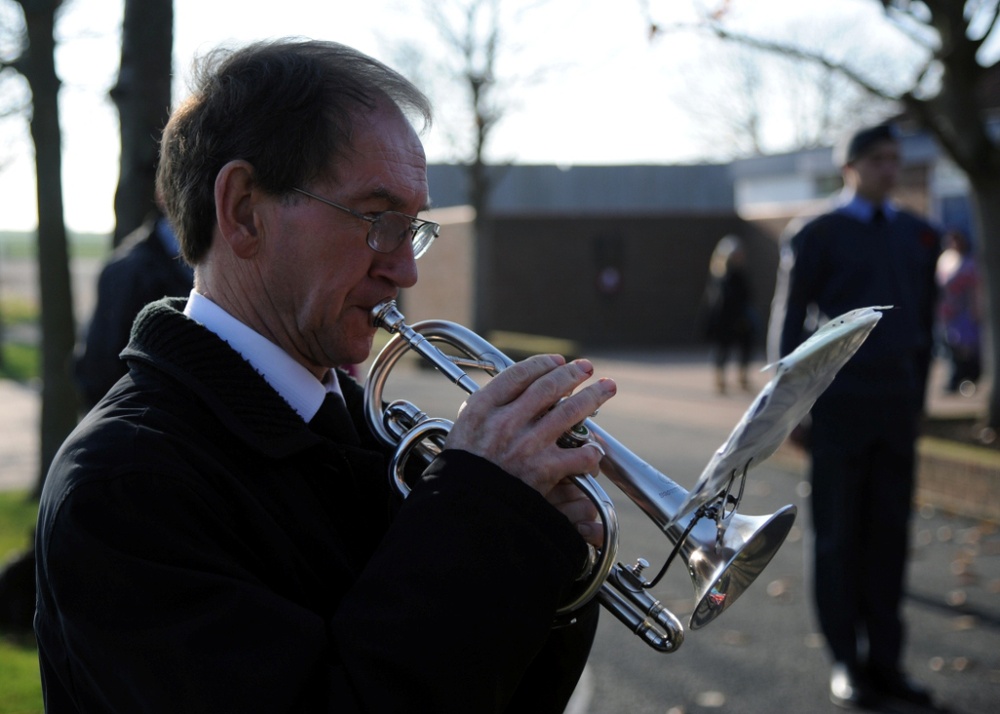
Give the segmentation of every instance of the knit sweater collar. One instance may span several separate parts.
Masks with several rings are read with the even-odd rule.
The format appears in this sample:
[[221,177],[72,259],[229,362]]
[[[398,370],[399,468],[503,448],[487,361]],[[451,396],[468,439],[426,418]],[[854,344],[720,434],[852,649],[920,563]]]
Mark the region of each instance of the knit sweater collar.
[[280,395],[235,351],[216,335],[182,313],[187,298],[169,298],[147,305],[134,323],[130,342],[123,353],[124,359],[142,362],[167,375],[193,394],[231,431],[247,443],[248,447],[258,449],[269,456],[280,457],[322,441]]

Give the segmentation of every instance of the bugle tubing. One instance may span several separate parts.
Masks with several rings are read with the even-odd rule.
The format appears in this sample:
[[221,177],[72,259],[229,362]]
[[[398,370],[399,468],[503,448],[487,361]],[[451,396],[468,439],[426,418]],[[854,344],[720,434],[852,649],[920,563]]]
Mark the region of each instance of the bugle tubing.
[[[674,553],[684,561],[695,590],[696,605],[688,625],[694,630],[705,626],[733,604],[767,565],[786,537],[794,521],[796,507],[789,504],[770,516],[748,517],[739,515],[730,494],[720,494],[717,502],[688,517],[676,518],[688,492],[624,447],[589,418],[563,435],[560,445],[577,446],[592,440],[604,451],[600,471],[643,511],[674,545]],[[379,440],[395,450],[390,466],[390,479],[404,497],[409,491],[402,472],[411,453],[419,453],[429,461],[440,451],[452,422],[430,417],[405,399],[384,404],[382,396],[389,374],[402,355],[414,350],[469,395],[480,388],[465,369],[475,368],[494,376],[514,362],[476,333],[453,322],[432,319],[408,325],[393,301],[385,301],[372,310],[372,323],[394,335],[373,361],[364,385],[366,419]],[[652,585],[642,573],[647,564],[641,558],[629,566],[616,561],[619,543],[618,523],[614,504],[592,474],[576,476],[575,481],[597,508],[604,531],[604,541],[589,575],[572,598],[558,609],[557,618],[565,618],[594,598],[657,652],[673,652],[683,643],[684,629],[679,620],[648,592]],[[462,354],[455,356],[446,354],[435,345],[444,342]]]

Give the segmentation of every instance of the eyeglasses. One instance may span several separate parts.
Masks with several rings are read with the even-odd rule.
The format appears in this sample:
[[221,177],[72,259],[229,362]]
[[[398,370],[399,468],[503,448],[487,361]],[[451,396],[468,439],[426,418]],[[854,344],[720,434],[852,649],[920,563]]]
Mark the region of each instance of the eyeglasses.
[[395,211],[383,211],[367,215],[293,186],[293,190],[315,200],[345,212],[369,223],[366,241],[371,250],[381,253],[391,253],[402,244],[404,240],[411,240],[414,259],[420,258],[428,249],[440,232],[440,225]]

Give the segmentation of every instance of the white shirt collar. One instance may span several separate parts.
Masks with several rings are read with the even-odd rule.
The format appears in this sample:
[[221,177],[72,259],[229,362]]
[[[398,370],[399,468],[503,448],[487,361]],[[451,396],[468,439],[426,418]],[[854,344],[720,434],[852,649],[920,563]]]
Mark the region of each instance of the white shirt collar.
[[[862,222],[868,223],[872,221],[876,208],[874,204],[856,193],[853,189],[845,187],[841,192],[838,198],[838,211],[851,216]],[[898,210],[886,199],[880,207],[887,220],[892,220]]]
[[327,393],[332,391],[343,398],[335,372],[331,369],[321,382],[302,365],[274,343],[240,321],[214,302],[192,289],[184,313],[224,340],[258,371],[268,384],[278,392],[305,421],[310,421],[319,409]]

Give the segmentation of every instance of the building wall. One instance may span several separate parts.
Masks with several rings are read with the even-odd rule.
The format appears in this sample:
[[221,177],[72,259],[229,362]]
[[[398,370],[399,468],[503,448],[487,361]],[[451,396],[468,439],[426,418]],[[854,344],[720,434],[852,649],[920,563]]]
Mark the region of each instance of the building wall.
[[717,241],[729,232],[739,234],[747,243],[757,307],[763,319],[769,307],[777,262],[777,244],[774,239],[732,214],[710,216],[688,215],[614,217],[541,217],[503,218],[492,221],[495,236],[488,264],[493,265],[493,329],[572,339],[587,347],[630,346],[690,346],[703,344],[700,323],[709,259]]
[[815,199],[815,186],[813,180],[794,175],[785,175],[781,176],[757,178],[756,180],[741,180],[735,184],[736,206],[750,206],[763,203],[778,204],[785,204]]
[[[601,217],[547,216],[493,219],[495,238],[487,260],[492,270],[491,319],[481,332],[498,330],[569,339],[584,347],[691,347],[704,345],[700,324],[710,256],[718,239],[731,232],[746,242],[754,302],[760,321],[758,347],[761,358],[776,278],[781,238],[791,221],[822,211],[827,202],[815,202],[777,210],[718,215],[605,216]],[[442,223],[442,234],[426,258],[418,261],[419,283],[401,295],[401,307],[409,322],[425,319],[446,319],[474,328],[474,264],[473,211],[466,206],[432,211],[427,217]],[[921,205],[919,194],[908,197],[911,209]]]
[[[498,330],[569,339],[584,347],[693,346],[702,344],[700,321],[709,257],[720,237],[735,232],[746,241],[756,305],[763,321],[769,309],[777,261],[777,230],[764,220],[761,227],[732,215],[708,215],[581,218],[548,216],[493,220],[496,241],[489,264],[493,266],[494,293],[491,298],[493,321],[483,332]],[[425,319],[447,319],[469,327],[474,327],[474,212],[467,206],[428,211],[426,217],[442,224],[442,233],[426,257],[418,261],[419,282],[401,294],[399,303],[409,323]]]
[[[488,302],[485,324],[474,325],[475,246],[470,213],[439,213],[445,227],[439,244],[420,265],[420,284],[402,297],[408,319],[445,318],[488,332],[498,330],[572,339],[584,347],[694,346],[702,344],[700,319],[710,253],[721,236],[734,232],[746,241],[755,302],[761,325],[761,347],[773,296],[781,237],[792,219],[825,210],[839,183],[827,149],[740,161],[725,167],[575,167],[565,172],[552,167],[505,167],[495,194],[490,234],[481,259],[491,272],[477,284]],[[928,188],[931,177],[923,143],[908,143],[897,199],[910,209],[934,219],[940,210]],[[446,205],[464,194],[462,167],[430,166],[435,203]]]
[[417,262],[418,282],[414,287],[404,290],[400,298],[400,307],[409,323],[427,319],[441,319],[456,322],[465,326],[471,326],[473,315],[473,295],[472,291],[474,250],[473,229],[474,212],[468,205],[430,210],[421,216],[441,224],[441,233],[426,255]]

